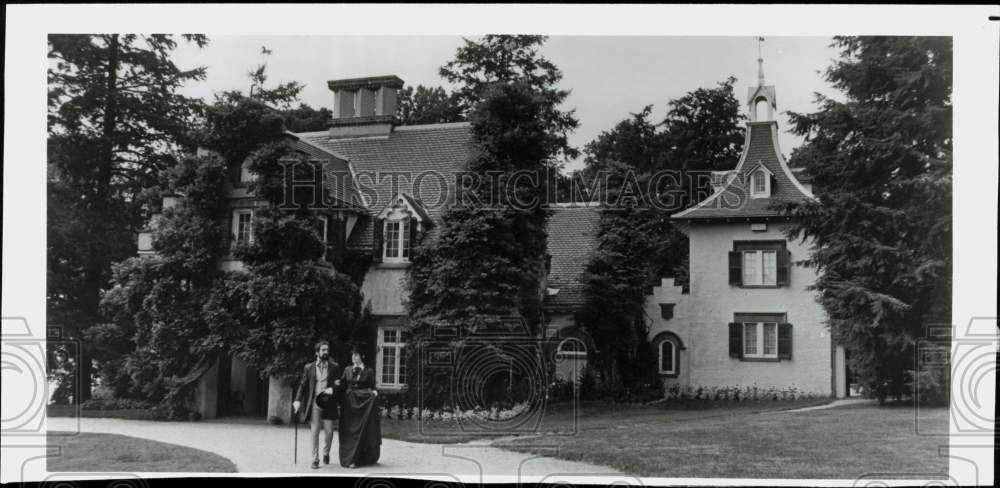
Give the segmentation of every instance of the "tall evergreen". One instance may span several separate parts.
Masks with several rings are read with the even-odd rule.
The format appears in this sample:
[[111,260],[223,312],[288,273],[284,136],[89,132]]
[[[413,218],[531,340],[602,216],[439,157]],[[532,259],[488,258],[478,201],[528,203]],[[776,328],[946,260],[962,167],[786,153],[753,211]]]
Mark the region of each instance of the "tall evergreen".
[[[546,176],[558,167],[560,156],[568,152],[567,133],[578,124],[572,114],[559,108],[569,93],[555,87],[560,78],[557,68],[535,52],[545,38],[525,36],[487,36],[480,42],[469,41],[457,52],[455,60],[442,67],[442,74],[463,84],[459,92],[471,106],[469,113],[475,144],[466,168],[469,184],[458,195],[456,204],[443,211],[436,239],[422,241],[414,252],[409,277],[410,300],[408,304],[413,333],[408,384],[421,391],[424,399],[448,404],[449,377],[420,377],[421,370],[415,362],[430,336],[428,329],[436,324],[455,326],[467,332],[472,324],[500,316],[520,315],[526,321],[530,333],[537,333],[541,322],[542,280],[545,264],[547,211],[544,206],[547,187]],[[495,64],[494,60],[516,58],[518,68]],[[505,345],[497,343],[500,352]]]
[[815,288],[828,315],[833,337],[848,348],[851,370],[860,382],[869,386],[880,399],[904,394],[914,362],[915,342],[925,336],[927,325],[951,323],[952,161],[952,39],[945,37],[836,37],[833,45],[840,49],[840,58],[826,72],[826,79],[843,93],[844,101],[817,96],[818,111],[809,114],[791,113],[795,133],[808,137],[805,145],[794,153],[793,164],[804,167],[812,177],[813,191],[820,201],[789,206],[788,210],[799,219],[793,235],[814,239],[816,250],[809,261],[820,273]]
[[[99,301],[112,276],[112,264],[136,253],[135,234],[149,217],[145,190],[158,185],[161,173],[175,165],[179,149],[190,144],[189,129],[202,108],[201,101],[181,95],[178,90],[187,82],[205,79],[205,68],[181,69],[170,58],[179,41],[172,35],[105,34],[99,35],[54,34],[49,36],[48,107],[48,267],[47,312],[49,323],[63,327],[65,336],[82,341],[82,400],[90,397],[92,355],[95,345],[86,340],[84,332],[100,322]],[[202,47],[209,41],[202,35],[183,35],[184,40]]]

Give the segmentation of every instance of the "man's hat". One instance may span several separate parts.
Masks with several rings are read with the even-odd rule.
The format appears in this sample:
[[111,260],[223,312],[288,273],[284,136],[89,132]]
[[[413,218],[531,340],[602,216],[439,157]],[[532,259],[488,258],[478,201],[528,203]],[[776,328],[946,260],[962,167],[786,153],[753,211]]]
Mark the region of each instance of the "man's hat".
[[316,405],[323,409],[331,409],[335,407],[335,399],[334,395],[328,394],[324,392],[319,394],[316,398]]

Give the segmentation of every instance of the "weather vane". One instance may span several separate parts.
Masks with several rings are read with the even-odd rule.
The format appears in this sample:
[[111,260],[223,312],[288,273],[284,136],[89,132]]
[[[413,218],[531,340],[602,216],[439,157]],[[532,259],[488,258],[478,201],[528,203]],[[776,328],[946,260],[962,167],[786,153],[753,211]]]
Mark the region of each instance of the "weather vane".
[[761,43],[765,40],[764,37],[757,36],[758,58],[758,81],[760,86],[764,85],[763,63]]

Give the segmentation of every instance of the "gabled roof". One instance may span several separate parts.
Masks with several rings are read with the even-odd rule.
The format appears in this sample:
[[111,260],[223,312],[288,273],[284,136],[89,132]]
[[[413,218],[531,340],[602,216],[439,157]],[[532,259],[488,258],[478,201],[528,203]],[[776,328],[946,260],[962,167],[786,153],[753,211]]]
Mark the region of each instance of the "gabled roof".
[[600,214],[600,208],[593,206],[571,207],[563,207],[555,206],[548,220],[548,252],[551,257],[551,264],[546,288],[558,290],[554,295],[547,295],[544,304],[545,309],[575,309],[581,307],[585,301],[583,275],[592,253],[597,249]]
[[338,206],[356,209],[364,209],[353,182],[350,165],[346,157],[333,151],[315,144],[294,133],[286,131],[285,135],[291,140],[291,146],[293,150],[304,154],[315,160],[325,161],[323,168],[325,175],[324,183],[331,197],[336,200]]
[[434,224],[426,208],[421,201],[409,194],[401,192],[394,198],[377,214],[377,218],[386,218],[389,213],[396,204],[396,202],[402,202],[418,221],[429,226]]
[[[731,178],[725,186],[695,206],[675,214],[670,218],[677,220],[739,218],[763,218],[781,216],[780,212],[769,207],[774,203],[798,201],[816,198],[801,184],[792,173],[780,152],[777,139],[777,123],[773,121],[748,122],[743,151]],[[773,174],[770,198],[749,198],[749,190],[747,174],[761,165]]]
[[[370,215],[378,214],[397,194],[404,193],[419,202],[432,221],[439,221],[439,216],[451,197],[456,174],[465,168],[473,147],[473,136],[470,123],[459,123],[398,126],[387,136],[331,139],[327,131],[296,134],[301,138],[316,146],[343,156],[350,162],[359,199],[367,208]],[[353,248],[370,248],[372,244],[372,219],[362,219],[352,233],[347,246]]]

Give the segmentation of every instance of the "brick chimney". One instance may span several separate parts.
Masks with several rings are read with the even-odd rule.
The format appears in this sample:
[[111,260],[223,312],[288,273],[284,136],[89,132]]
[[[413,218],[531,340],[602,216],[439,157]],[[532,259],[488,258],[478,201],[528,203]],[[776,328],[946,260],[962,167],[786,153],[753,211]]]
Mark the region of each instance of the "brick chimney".
[[397,91],[403,87],[403,80],[393,75],[335,80],[328,81],[328,87],[334,94],[334,112],[330,130],[330,138],[387,136],[391,131],[397,103]]

